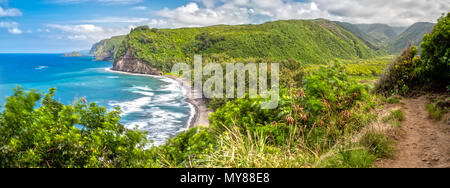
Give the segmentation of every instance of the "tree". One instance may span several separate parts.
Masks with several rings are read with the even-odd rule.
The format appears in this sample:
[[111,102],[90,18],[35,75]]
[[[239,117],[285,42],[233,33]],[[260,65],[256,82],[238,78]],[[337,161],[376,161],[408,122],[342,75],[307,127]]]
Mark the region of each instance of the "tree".
[[434,26],[433,32],[424,36],[424,40],[421,46],[423,50],[421,55],[423,59],[426,64],[427,75],[432,79],[431,81],[440,85],[445,84],[450,86],[450,22],[450,13],[447,13],[447,16],[443,15],[439,20],[435,27]]

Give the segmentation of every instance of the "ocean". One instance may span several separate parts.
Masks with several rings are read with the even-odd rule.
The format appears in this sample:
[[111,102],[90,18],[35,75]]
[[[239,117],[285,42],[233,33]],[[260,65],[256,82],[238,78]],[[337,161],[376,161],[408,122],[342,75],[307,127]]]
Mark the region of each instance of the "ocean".
[[67,105],[71,104],[78,99],[82,97],[86,98],[88,102],[94,102],[109,109],[119,106],[123,110],[121,122],[128,128],[137,127],[141,130],[147,131],[149,139],[153,140],[155,145],[162,145],[170,138],[175,136],[186,129],[192,117],[193,109],[192,105],[186,102],[183,93],[183,87],[176,81],[163,77],[125,74],[109,71],[112,66],[112,62],[94,61],[93,57],[64,57],[60,54],[0,54],[0,106],[4,106],[7,96],[13,95],[13,89],[19,85],[23,86],[26,90],[35,89],[46,92],[50,88],[57,88],[55,99]]

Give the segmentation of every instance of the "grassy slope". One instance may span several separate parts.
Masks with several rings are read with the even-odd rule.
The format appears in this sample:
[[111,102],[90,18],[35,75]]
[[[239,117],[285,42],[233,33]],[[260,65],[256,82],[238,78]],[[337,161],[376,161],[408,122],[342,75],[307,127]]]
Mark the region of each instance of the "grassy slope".
[[371,36],[365,32],[360,29],[357,25],[349,23],[343,22],[334,22],[338,25],[350,31],[364,41],[367,45],[373,49],[379,49],[382,45],[379,40]]
[[423,36],[427,33],[431,32],[435,24],[431,23],[421,22],[418,23],[414,24],[410,27],[403,33],[395,38],[389,43],[387,48],[389,53],[394,54],[394,53],[398,53],[402,50],[407,46],[409,42],[412,42],[412,44],[419,47],[423,40]]
[[[166,29],[150,29],[143,27],[138,28],[134,30],[129,34],[125,44],[118,51],[116,58],[124,55],[127,49],[130,49],[136,57],[157,67],[161,62],[178,61],[191,62],[191,57],[196,53],[211,56],[222,56],[233,58],[260,58],[283,59],[294,59],[306,64],[325,64],[335,58],[346,59],[373,58],[379,54],[365,44],[366,43],[349,31],[337,25],[333,22],[320,19],[321,20],[295,20],[271,22],[259,25],[224,26],[224,25],[196,28]],[[197,40],[201,34],[208,36],[206,40]]]
[[356,24],[355,26],[368,35],[375,39],[375,44],[381,45],[382,44],[390,42],[390,41],[396,37],[402,32],[403,28],[393,27],[390,26],[385,24]]

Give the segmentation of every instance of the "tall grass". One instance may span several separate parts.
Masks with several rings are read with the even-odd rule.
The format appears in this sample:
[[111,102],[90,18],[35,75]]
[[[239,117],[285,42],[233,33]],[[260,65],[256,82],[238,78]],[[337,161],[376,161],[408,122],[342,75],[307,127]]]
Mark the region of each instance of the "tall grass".
[[268,135],[267,135],[261,131],[246,131],[244,134],[237,125],[232,127],[225,127],[226,131],[223,135],[219,137],[219,144],[216,151],[207,159],[208,163],[205,167],[245,168],[284,168],[309,167],[318,159],[317,155],[310,151],[305,152],[304,148],[304,144],[295,144],[297,140],[301,140],[297,127],[290,127],[290,137],[286,140],[286,144],[278,147],[268,144]]

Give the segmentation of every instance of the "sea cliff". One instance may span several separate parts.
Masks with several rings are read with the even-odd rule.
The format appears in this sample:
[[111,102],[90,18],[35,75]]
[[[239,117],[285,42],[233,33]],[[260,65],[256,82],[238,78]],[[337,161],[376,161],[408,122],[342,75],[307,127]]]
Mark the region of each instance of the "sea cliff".
[[153,68],[148,64],[139,60],[133,56],[130,50],[128,50],[124,56],[119,58],[118,60],[114,62],[112,70],[118,71],[122,71],[124,72],[141,74],[156,75],[162,75],[162,73],[157,70],[158,69]]

